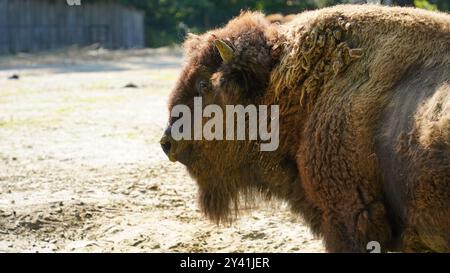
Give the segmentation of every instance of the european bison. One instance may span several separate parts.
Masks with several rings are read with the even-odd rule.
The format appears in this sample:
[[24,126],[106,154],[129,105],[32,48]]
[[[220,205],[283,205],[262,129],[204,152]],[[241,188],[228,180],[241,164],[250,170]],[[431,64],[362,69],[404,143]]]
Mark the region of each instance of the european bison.
[[450,15],[409,8],[343,5],[315,11],[304,12],[288,24],[270,24],[261,13],[245,12],[222,28],[210,31],[200,36],[190,35],[184,45],[187,62],[169,101],[169,110],[182,103],[193,108],[193,97],[201,96],[205,105],[280,105],[279,148],[271,152],[260,152],[261,141],[191,140],[174,141],[170,132],[177,117],[171,117],[161,145],[172,161],[182,162],[199,186],[199,200],[204,213],[214,221],[231,221],[237,213],[239,203],[251,201],[257,195],[279,198],[288,201],[293,211],[302,215],[314,234],[323,237],[328,252],[365,252],[369,241],[379,241],[383,251],[431,252],[449,252],[450,246]]

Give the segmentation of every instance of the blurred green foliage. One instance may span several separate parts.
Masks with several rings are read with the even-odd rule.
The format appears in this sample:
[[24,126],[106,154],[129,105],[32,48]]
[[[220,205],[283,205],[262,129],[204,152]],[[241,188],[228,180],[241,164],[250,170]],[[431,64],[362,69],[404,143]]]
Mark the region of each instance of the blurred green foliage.
[[426,0],[414,0],[414,6],[425,9],[430,10],[437,10],[437,5],[431,3]]
[[[146,35],[146,40],[147,46],[153,47],[157,47],[169,45],[181,42],[184,38],[187,32],[202,32],[208,29],[224,25],[228,20],[237,15],[242,10],[261,10],[267,14],[276,13],[288,14],[293,13],[298,13],[304,10],[313,9],[344,3],[348,3],[352,0],[192,0],[188,1],[164,0],[117,0],[124,4],[129,5],[145,11]],[[450,0],[395,0],[391,1],[396,5],[409,6],[414,6],[431,10],[439,10],[448,11],[450,7]]]

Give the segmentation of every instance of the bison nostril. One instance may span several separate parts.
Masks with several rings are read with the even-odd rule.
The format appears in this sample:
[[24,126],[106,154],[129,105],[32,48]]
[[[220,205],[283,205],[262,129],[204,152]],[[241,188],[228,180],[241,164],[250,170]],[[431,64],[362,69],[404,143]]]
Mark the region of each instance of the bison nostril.
[[171,126],[169,126],[165,131],[163,136],[160,141],[160,144],[164,152],[168,157],[170,161],[175,162],[177,161],[175,154],[176,146],[175,140],[172,138],[171,133]]
[[161,140],[160,142],[162,149],[164,152],[164,153],[168,155],[170,151],[171,147],[171,143],[169,139],[167,138],[169,137],[164,136]]

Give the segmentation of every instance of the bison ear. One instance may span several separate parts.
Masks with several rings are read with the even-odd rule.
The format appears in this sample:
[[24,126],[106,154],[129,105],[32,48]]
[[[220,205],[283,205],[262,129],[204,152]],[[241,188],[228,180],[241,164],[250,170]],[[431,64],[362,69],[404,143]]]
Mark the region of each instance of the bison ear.
[[223,41],[219,39],[215,39],[214,43],[219,52],[224,64],[226,64],[230,62],[234,57],[234,50]]

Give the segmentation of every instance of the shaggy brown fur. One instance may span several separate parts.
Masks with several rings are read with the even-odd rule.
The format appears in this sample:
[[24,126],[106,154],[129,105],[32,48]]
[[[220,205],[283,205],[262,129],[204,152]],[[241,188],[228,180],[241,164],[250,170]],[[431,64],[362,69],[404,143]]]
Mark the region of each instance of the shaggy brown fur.
[[296,16],[293,14],[285,15],[279,14],[281,13],[278,13],[274,14],[270,14],[266,16],[266,18],[270,23],[275,24],[284,24],[290,22],[295,19]]
[[[237,212],[241,195],[248,202],[258,193],[287,200],[294,211],[302,214],[314,233],[323,237],[328,251],[347,252],[365,252],[368,241],[379,241],[384,251],[450,251],[450,15],[408,8],[346,5],[302,13],[290,23],[281,25],[271,24],[259,13],[243,13],[222,29],[213,30],[201,36],[190,36],[186,42],[187,64],[170,98],[169,109],[178,104],[193,105],[193,96],[202,95],[205,104],[280,104],[280,146],[275,152],[259,152],[259,141],[180,141],[172,143],[172,150],[199,184],[201,205],[205,213],[215,221],[230,221]],[[235,59],[224,65],[214,43],[214,39],[222,39],[234,49]]]

